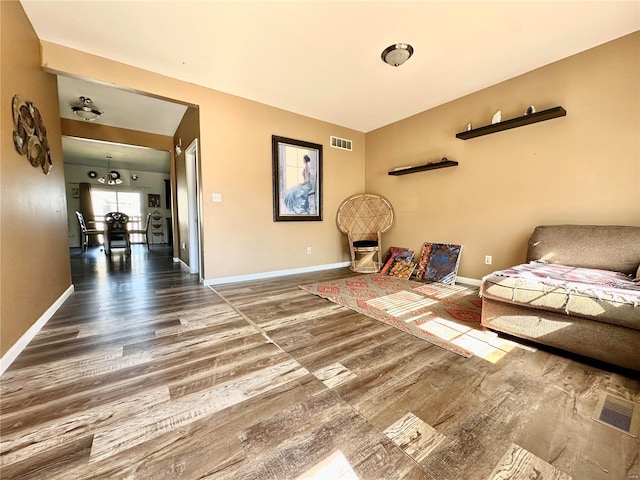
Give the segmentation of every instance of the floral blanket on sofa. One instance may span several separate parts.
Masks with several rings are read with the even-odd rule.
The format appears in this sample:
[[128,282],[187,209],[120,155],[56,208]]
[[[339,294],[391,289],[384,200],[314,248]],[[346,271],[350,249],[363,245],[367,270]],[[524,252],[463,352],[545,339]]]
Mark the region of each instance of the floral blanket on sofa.
[[527,264],[520,265],[494,273],[495,275],[521,278],[526,284],[528,280],[538,282],[565,290],[596,297],[601,299],[607,296],[611,298],[618,298],[637,307],[640,305],[640,280],[619,272],[552,264],[542,261],[533,261]]

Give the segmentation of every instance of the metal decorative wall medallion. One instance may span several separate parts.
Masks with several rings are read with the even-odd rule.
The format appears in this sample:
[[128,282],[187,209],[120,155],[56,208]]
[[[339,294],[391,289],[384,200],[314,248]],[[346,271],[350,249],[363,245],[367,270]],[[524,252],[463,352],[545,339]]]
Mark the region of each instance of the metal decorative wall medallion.
[[30,101],[22,101],[18,95],[14,95],[12,102],[12,107],[14,124],[13,139],[16,150],[22,155],[26,156],[33,167],[41,167],[45,175],[49,174],[52,167],[52,163],[48,141],[46,137],[46,129],[39,111]]

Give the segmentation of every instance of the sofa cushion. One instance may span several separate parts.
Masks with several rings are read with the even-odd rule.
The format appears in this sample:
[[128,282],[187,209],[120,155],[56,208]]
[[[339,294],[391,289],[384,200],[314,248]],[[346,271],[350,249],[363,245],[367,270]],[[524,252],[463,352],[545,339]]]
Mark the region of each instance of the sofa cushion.
[[532,309],[500,301],[494,301],[484,298],[482,304],[482,325],[488,328],[589,357],[598,359],[627,368],[640,370],[640,331],[574,316],[537,309]]
[[631,276],[617,272],[568,266],[543,262],[532,262],[493,273],[483,278],[481,293],[483,297],[495,300],[572,315],[640,330],[640,283],[634,281]]
[[640,227],[634,226],[592,225],[545,225],[536,227],[529,240],[527,256],[527,261],[542,260],[546,262],[572,266],[616,271],[631,275],[635,274],[640,262]]

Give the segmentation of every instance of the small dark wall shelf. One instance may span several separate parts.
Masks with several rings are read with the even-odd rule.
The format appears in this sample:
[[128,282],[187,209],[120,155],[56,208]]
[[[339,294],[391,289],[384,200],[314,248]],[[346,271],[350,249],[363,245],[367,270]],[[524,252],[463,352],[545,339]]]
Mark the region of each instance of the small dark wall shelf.
[[563,107],[560,106],[515,118],[507,120],[494,124],[488,125],[474,129],[457,133],[455,137],[465,140],[502,131],[527,125],[556,118],[561,117],[566,115],[566,111]]
[[388,175],[396,176],[409,174],[423,171],[436,169],[456,166],[459,164],[457,161],[447,160],[443,160],[445,161],[440,161],[426,164],[414,167],[407,168],[389,171]]

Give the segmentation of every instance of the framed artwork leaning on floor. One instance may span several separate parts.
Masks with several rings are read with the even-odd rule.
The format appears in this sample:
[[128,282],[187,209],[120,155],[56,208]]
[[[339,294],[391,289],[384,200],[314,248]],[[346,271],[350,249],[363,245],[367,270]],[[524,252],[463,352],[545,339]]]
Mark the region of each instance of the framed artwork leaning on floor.
[[462,245],[434,243],[425,242],[415,275],[419,279],[448,284],[455,284],[461,253]]

